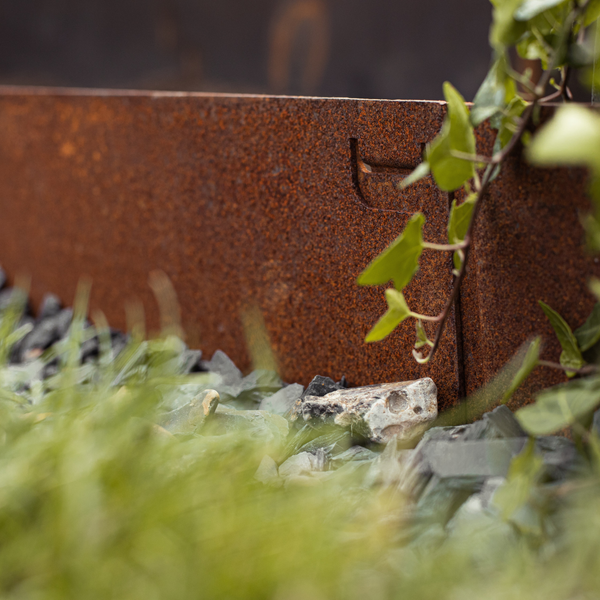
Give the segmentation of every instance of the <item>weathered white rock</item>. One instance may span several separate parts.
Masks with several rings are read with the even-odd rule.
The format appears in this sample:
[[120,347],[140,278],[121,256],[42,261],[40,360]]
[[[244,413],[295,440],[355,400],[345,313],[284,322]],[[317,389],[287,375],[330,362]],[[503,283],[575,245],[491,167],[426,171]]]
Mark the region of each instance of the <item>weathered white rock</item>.
[[395,436],[401,440],[408,440],[422,433],[437,416],[437,387],[429,377],[409,382],[383,384],[333,391],[321,397],[307,396],[295,406],[295,418],[303,418],[306,422],[319,421],[351,428],[353,432],[364,436],[377,443],[386,443]]

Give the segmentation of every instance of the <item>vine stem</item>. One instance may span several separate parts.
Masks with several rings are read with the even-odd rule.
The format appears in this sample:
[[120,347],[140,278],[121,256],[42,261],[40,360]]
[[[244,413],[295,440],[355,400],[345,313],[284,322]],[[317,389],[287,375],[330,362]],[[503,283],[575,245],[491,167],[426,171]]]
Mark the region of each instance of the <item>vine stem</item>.
[[[485,170],[477,189],[472,216],[464,241],[463,255],[461,267],[455,276],[452,291],[442,311],[437,317],[438,324],[433,344],[425,362],[431,361],[439,347],[444,330],[452,309],[458,298],[462,282],[465,276],[472,243],[474,227],[482,204],[482,200],[487,191],[492,180],[497,166],[503,163],[517,145],[530,122],[534,111],[543,95],[546,88],[549,83],[559,55],[564,44],[568,43],[574,23],[580,15],[584,13],[590,1],[589,0],[582,5],[577,7],[566,21],[562,34],[562,38],[546,70],[535,87],[531,100],[525,109],[520,119],[518,127],[505,147],[494,155],[487,161],[479,161],[489,163]],[[566,89],[566,77],[563,81]]]
[[566,367],[558,363],[553,362],[544,360],[538,360],[538,366],[546,367],[566,372],[573,373],[581,375],[585,375],[597,373],[600,371],[599,367],[595,365],[587,365],[579,369]]
[[456,251],[464,249],[467,246],[464,241],[456,244],[440,244],[425,242],[422,243],[422,247],[426,249],[430,249],[440,251]]

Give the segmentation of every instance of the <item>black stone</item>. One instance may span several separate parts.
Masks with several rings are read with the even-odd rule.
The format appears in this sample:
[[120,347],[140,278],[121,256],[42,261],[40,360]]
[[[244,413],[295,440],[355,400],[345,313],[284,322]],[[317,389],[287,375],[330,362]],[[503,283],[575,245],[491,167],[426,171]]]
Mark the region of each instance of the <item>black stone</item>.
[[318,375],[313,378],[313,379],[302,394],[301,399],[302,401],[307,396],[312,396],[321,397],[331,392],[345,388],[341,383],[337,383],[331,378]]
[[129,340],[128,336],[120,331],[111,328],[110,332],[111,338],[111,346],[113,351],[113,355],[116,356],[127,346]]
[[450,441],[470,441],[486,439],[497,439],[520,438],[527,437],[527,435],[521,427],[510,409],[503,404],[492,411],[484,415],[483,419],[470,424],[451,427],[436,427],[432,428],[425,433],[423,440]]
[[62,309],[62,304],[60,300],[56,295],[52,294],[45,294],[39,309],[38,315],[38,319],[41,320],[57,315]]
[[81,360],[83,363],[88,362],[99,356],[99,339],[97,335],[83,342],[81,346]]
[[202,360],[202,352],[199,350],[192,350],[186,349],[181,356],[181,374],[187,374],[207,371],[204,366],[204,362]]
[[59,361],[57,357],[45,365],[42,371],[42,378],[44,379],[49,378],[59,373]]
[[67,333],[72,320],[72,309],[65,309],[52,316],[35,322],[34,328],[22,341],[20,345],[18,360],[23,360],[27,357],[27,353],[37,349],[44,350],[48,348],[53,344],[63,338]]
[[502,438],[518,438],[528,436],[516,419],[512,411],[505,405],[501,405],[492,411],[483,415],[483,420],[486,425],[486,433],[485,437],[489,439]]

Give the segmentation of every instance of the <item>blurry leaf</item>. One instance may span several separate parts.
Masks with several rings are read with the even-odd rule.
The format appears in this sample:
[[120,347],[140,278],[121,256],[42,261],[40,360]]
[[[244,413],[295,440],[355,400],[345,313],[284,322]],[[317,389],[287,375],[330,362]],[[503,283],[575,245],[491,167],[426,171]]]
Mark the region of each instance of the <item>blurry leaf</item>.
[[549,166],[566,165],[586,165],[595,170],[600,170],[600,116],[591,110],[574,104],[570,104],[560,108],[552,119],[538,131],[526,152],[528,158],[532,163]]
[[473,176],[475,171],[474,164],[470,161],[457,158],[452,155],[452,151],[459,151],[467,154],[474,155],[476,149],[474,131],[470,122],[469,111],[463,98],[450,83],[446,82],[444,86],[444,93],[448,106],[448,112],[440,133],[433,141],[427,150],[427,160],[437,184],[443,191],[451,191],[460,187]]
[[150,273],[148,282],[156,298],[159,308],[160,313],[161,333],[163,336],[174,335],[184,340],[184,332],[181,323],[181,313],[176,292],[170,279],[162,270],[155,270]]
[[492,409],[499,404],[507,402],[511,396],[526,379],[535,366],[541,343],[541,339],[537,337],[524,343],[511,358],[494,377],[491,381],[480,388],[463,401],[457,407],[447,410],[439,416],[436,425],[443,426],[455,425],[476,420],[482,417],[484,413]]
[[525,22],[515,21],[514,14],[523,0],[498,0],[493,2],[494,6],[493,15],[493,22],[490,31],[490,44],[498,50],[504,50],[505,47],[515,44],[524,32],[527,26]]
[[543,467],[543,459],[535,451],[535,440],[531,438],[521,453],[512,460],[507,477],[507,482],[494,494],[493,503],[500,509],[502,516],[505,520],[510,520],[517,511],[528,501],[541,474]]
[[[593,252],[600,252],[600,221],[592,214],[588,214],[581,217],[581,222],[586,234],[586,244],[589,250]],[[600,196],[597,190],[593,192],[592,197],[597,206],[600,201]],[[595,207],[598,211],[598,206]]]
[[494,146],[494,153],[498,152],[506,146],[510,141],[515,133],[518,129],[518,124],[516,121],[521,115],[527,106],[526,102],[521,97],[517,96],[512,99],[507,108],[506,113],[501,119],[498,128],[498,132]]
[[[573,334],[571,329],[561,316],[549,306],[543,302],[539,301],[540,305],[550,322],[563,349],[560,359],[561,365],[572,368],[576,370],[582,367],[585,363],[578,345],[577,340]],[[567,372],[567,375],[572,376],[573,372]]]
[[240,315],[242,322],[246,346],[250,355],[253,370],[260,369],[270,371],[279,372],[278,362],[275,356],[263,314],[260,308],[257,304],[252,304],[242,309]]
[[402,293],[394,289],[386,289],[385,294],[389,309],[371,330],[365,338],[365,342],[372,342],[381,340],[391,333],[401,322],[412,314],[406,302]]
[[537,398],[535,404],[526,406],[518,410],[515,415],[517,419],[525,431],[534,436],[549,435],[572,424],[585,417],[600,405],[600,382],[597,377],[580,379],[552,388],[541,393]]
[[430,167],[428,162],[425,161],[420,164],[406,177],[397,185],[398,189],[402,190],[414,183],[427,176],[430,172]]
[[25,337],[28,333],[32,331],[34,326],[30,323],[27,323],[16,329],[6,337],[6,343],[7,347],[10,348],[15,344]]
[[[448,225],[448,238],[449,244],[455,244],[464,241],[467,232],[469,227],[476,202],[477,194],[472,192],[465,200],[462,204],[458,205],[454,199],[452,203]],[[460,269],[462,261],[458,252],[454,252],[454,265],[456,269]]]
[[471,122],[475,127],[501,110],[512,100],[516,93],[516,86],[514,80],[508,76],[506,71],[507,63],[506,55],[503,53],[494,63],[480,87],[474,99],[474,104],[471,110]]
[[524,356],[523,356],[521,364],[518,370],[514,376],[510,385],[504,393],[502,400],[503,402],[507,402],[514,393],[524,382],[537,365],[539,358],[541,343],[541,337],[535,337],[530,343]]
[[518,21],[526,21],[532,18],[546,10],[565,2],[565,0],[525,0],[517,9],[514,13],[514,18]]
[[588,284],[589,288],[596,298],[599,303],[600,301],[600,279],[599,279],[595,277],[591,277]]
[[596,58],[593,45],[586,43],[576,43],[569,46],[567,56],[567,62],[571,67],[578,68],[587,67],[593,65],[595,58]]
[[527,60],[541,60],[544,64],[549,60],[549,49],[534,35],[530,32],[526,32],[516,46],[517,52],[523,58]]
[[586,27],[590,25],[600,17],[600,0],[590,0],[590,1],[585,12],[584,25]]
[[596,303],[591,313],[583,326],[577,329],[574,333],[576,340],[581,351],[584,352],[596,344],[600,339],[600,303]]
[[396,289],[401,290],[408,284],[418,269],[418,263],[422,250],[422,229],[426,218],[420,213],[415,213],[411,218],[400,236],[370,263],[357,279],[358,285],[380,285],[392,280]]

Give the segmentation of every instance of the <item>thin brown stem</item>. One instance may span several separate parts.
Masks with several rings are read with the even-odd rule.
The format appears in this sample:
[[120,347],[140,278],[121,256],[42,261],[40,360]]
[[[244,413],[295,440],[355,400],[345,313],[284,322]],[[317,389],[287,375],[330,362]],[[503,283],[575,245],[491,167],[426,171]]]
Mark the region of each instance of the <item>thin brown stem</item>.
[[482,155],[472,154],[456,150],[451,150],[450,154],[456,158],[475,163],[481,163],[488,164],[491,162],[491,158],[487,156]]
[[411,313],[412,317],[423,321],[432,322],[438,322],[442,319],[442,314],[440,313],[439,315],[433,316],[424,315],[416,313]]
[[600,368],[595,365],[587,365],[583,367],[578,369],[566,367],[558,363],[542,360],[538,360],[538,366],[548,367],[556,370],[560,370],[565,372],[578,374],[581,375],[587,375],[596,373],[600,372]]

